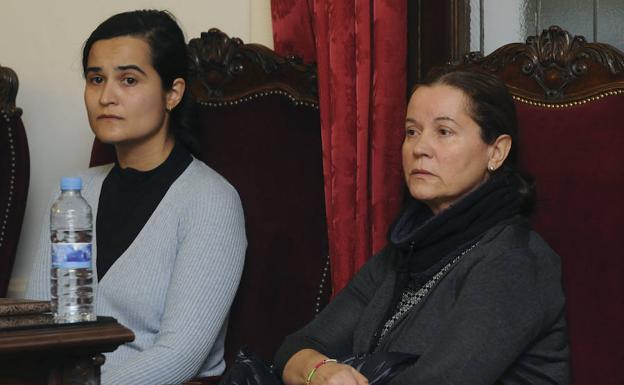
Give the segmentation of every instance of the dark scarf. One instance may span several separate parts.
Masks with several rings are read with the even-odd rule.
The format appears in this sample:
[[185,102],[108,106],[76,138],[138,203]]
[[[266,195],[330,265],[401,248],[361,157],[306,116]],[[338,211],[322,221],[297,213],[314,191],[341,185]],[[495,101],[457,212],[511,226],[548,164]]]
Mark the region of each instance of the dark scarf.
[[495,225],[520,213],[523,199],[519,192],[518,183],[514,177],[508,174],[493,175],[479,187],[448,208],[434,215],[426,205],[416,200],[411,201],[392,226],[389,235],[389,251],[398,257],[398,277],[392,301],[383,323],[392,315],[407,285],[417,288],[421,287],[456,256],[479,240],[485,232]]

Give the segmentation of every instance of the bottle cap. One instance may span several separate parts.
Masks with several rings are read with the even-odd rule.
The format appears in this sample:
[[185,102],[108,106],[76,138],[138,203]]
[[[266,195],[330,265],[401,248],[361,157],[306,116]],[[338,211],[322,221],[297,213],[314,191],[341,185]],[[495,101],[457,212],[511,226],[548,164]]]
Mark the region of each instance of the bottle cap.
[[80,190],[82,187],[82,181],[80,177],[61,177],[60,187],[62,191],[69,190]]

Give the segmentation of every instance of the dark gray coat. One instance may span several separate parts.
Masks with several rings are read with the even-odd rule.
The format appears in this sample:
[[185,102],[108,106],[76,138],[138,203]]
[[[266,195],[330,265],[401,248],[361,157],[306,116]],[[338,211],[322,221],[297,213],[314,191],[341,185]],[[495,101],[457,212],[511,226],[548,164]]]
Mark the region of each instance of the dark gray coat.
[[[569,384],[569,356],[564,315],[564,295],[562,289],[559,257],[529,225],[524,219],[518,217],[496,226],[488,231],[477,246],[466,254],[438,284],[382,341],[381,350],[412,353],[421,356],[416,363],[392,380],[391,385],[490,385],[499,380],[505,384]],[[337,357],[371,351],[375,333],[382,323],[391,300],[396,278],[396,261],[383,251],[367,262],[350,283],[311,323],[287,338],[276,355],[276,366],[281,369],[294,353],[304,348],[312,348],[330,357]]]

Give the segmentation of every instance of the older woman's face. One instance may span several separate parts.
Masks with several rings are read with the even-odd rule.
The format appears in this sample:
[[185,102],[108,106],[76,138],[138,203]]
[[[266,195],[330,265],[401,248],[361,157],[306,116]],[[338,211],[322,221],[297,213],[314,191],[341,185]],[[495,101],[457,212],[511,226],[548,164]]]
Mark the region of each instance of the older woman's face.
[[488,164],[493,152],[493,147],[485,143],[481,137],[480,128],[468,113],[466,96],[459,89],[446,85],[420,86],[412,95],[407,109],[405,137],[402,149],[403,168],[406,181],[412,196],[428,205],[434,213],[447,208],[467,193],[474,189],[488,178]]

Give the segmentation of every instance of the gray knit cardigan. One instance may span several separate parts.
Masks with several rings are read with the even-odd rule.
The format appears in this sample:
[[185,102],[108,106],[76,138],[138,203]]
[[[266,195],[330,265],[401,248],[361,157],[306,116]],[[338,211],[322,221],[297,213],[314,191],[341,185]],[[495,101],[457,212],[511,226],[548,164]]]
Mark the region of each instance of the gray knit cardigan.
[[[235,295],[242,271],[246,246],[243,211],[237,192],[225,179],[195,158],[169,189],[134,241],[111,267],[97,287],[95,308],[98,315],[112,316],[135,333],[136,340],[107,355],[102,371],[102,385],[135,385],[178,384],[198,374],[207,376],[220,374],[224,371],[223,347],[229,309]],[[42,224],[42,233],[36,261],[31,274],[27,291],[27,298],[49,299],[49,272],[50,262],[49,214]],[[95,219],[102,183],[112,166],[108,165],[90,169],[83,174],[83,195],[92,207]],[[94,259],[97,248],[94,228]]]

